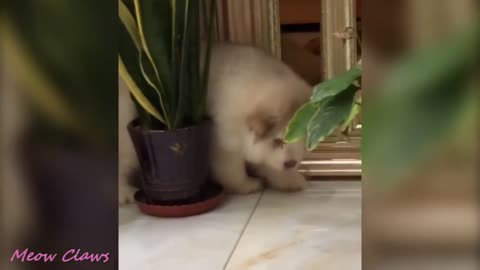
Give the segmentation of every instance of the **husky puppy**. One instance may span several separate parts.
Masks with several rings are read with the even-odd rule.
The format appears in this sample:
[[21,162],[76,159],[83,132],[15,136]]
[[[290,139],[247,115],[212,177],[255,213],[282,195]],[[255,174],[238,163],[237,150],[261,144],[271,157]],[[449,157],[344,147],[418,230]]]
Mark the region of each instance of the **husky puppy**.
[[[208,104],[209,114],[214,123],[211,162],[213,177],[230,192],[241,194],[253,193],[262,189],[264,182],[276,189],[290,191],[303,189],[306,185],[305,177],[297,172],[297,168],[304,155],[305,149],[303,140],[288,145],[282,141],[286,126],[296,110],[310,98],[311,87],[282,62],[259,49],[248,46],[229,44],[218,44],[213,47],[210,70]],[[125,127],[133,117],[132,106],[128,104],[128,91],[122,84],[120,88],[119,159],[119,195],[120,204],[132,201],[134,190],[126,185],[129,172],[136,167],[136,158]],[[255,171],[255,176],[247,174],[246,164]]]
[[[305,178],[296,170],[304,155],[305,149],[303,140],[288,145],[283,142],[283,136],[288,122],[298,108],[309,99],[311,92],[311,87],[282,62],[258,49],[248,46],[228,44],[222,44],[214,46],[211,62],[208,103],[209,113],[214,122],[214,133],[211,163],[215,179],[231,192],[245,194],[259,191],[262,187],[262,179],[270,186],[276,189],[290,191],[303,189],[306,184]],[[244,167],[247,162],[253,169],[255,176],[249,175]]]

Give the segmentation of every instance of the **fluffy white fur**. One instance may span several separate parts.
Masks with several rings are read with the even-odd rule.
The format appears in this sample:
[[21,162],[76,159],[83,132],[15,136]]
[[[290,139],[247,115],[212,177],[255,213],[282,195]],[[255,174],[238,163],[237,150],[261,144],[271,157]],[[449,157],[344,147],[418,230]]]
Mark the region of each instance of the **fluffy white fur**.
[[[303,157],[305,149],[303,140],[292,144],[281,144],[286,125],[296,110],[310,97],[311,87],[301,79],[287,66],[280,61],[258,49],[246,46],[222,44],[215,47],[212,56],[209,86],[209,103],[210,115],[214,121],[214,144],[212,156],[212,167],[215,178],[226,188],[232,192],[244,194],[259,191],[262,186],[262,181],[246,174],[245,162],[251,163],[258,177],[263,179],[272,187],[283,190],[298,190],[304,188],[306,184],[304,177],[295,170]],[[298,164],[288,168],[284,167],[287,162]]]
[[[258,49],[247,46],[228,44],[221,44],[213,47],[211,64],[208,101],[209,113],[214,122],[213,146],[211,160],[213,174],[218,182],[231,192],[245,194],[258,191],[262,188],[264,181],[274,188],[289,191],[300,190],[307,184],[304,178],[296,169],[303,157],[305,150],[303,140],[293,144],[283,144],[282,139],[286,125],[293,114],[310,97],[311,87],[282,62]],[[127,184],[128,172],[138,165],[125,126],[134,116],[127,89],[121,84],[120,91],[119,144],[119,197],[120,203],[132,202],[133,190]],[[245,165],[248,161],[256,172],[256,177],[247,174]]]

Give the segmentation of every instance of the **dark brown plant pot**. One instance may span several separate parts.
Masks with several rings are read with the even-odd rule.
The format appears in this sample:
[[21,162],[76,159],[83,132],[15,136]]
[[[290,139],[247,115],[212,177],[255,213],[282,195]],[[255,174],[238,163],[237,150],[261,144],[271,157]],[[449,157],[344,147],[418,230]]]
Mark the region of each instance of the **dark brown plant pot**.
[[150,130],[142,128],[137,119],[128,124],[128,130],[134,146],[142,171],[142,187],[147,201],[151,203],[161,203],[162,201],[183,200],[196,196],[200,191],[207,181],[209,170],[209,148],[211,123],[207,121],[192,127],[181,128],[174,131],[158,130]]

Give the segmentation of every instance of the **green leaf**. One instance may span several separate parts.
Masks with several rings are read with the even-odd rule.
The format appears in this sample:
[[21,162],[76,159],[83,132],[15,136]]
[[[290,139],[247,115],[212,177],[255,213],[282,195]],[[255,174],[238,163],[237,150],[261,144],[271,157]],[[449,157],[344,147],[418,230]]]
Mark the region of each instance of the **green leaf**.
[[322,106],[318,108],[308,124],[307,133],[307,139],[306,146],[309,151],[315,149],[322,140],[333,132],[349,115],[352,107],[355,94],[358,88],[352,85],[346,90],[329,100]]
[[185,86],[188,90],[187,94],[180,101],[179,107],[182,106],[183,115],[185,123],[196,123],[197,121],[195,114],[200,103],[201,98],[199,97],[202,93],[201,89],[200,52],[200,41],[201,43],[200,34],[200,9],[198,0],[191,3],[192,9],[190,22],[192,23],[189,27],[191,28],[189,33],[191,42],[187,45],[185,53],[188,59],[188,64],[186,68],[186,75],[188,78],[188,85]]
[[[154,92],[156,94],[155,99],[157,100],[156,104],[159,104],[159,107],[165,119],[164,124],[166,124],[168,128],[172,128],[172,123],[170,117],[170,113],[167,108],[169,107],[165,106],[166,100],[165,92],[161,90],[161,86],[155,74],[155,70],[151,63],[147,58],[143,50],[138,53],[138,62],[137,64],[140,69],[143,78]],[[147,88],[142,91],[146,91],[151,90]],[[153,94],[152,97],[153,99]]]
[[[112,101],[112,96],[118,92],[114,70],[106,68],[117,58],[107,46],[98,46],[117,40],[116,31],[111,30],[117,26],[115,19],[118,11],[112,7],[112,1],[47,1],[25,0],[21,1],[1,1],[2,19],[9,20],[13,29],[19,50],[27,60],[35,65],[25,70],[14,69],[22,74],[17,75],[26,80],[39,79],[45,82],[41,84],[32,83],[28,90],[33,96],[35,104],[31,121],[36,124],[32,131],[50,143],[60,141],[73,140],[77,143],[101,143],[96,146],[117,147],[111,139],[117,132],[117,104]],[[67,107],[71,114],[48,113],[58,105]],[[61,99],[55,106],[43,101],[53,93]],[[73,121],[67,123],[58,118],[69,118],[73,115]],[[46,96],[35,92],[48,90]],[[2,45],[6,38],[2,35]]]
[[[178,72],[178,88],[177,109],[175,119],[175,126],[178,127],[185,119],[185,111],[187,103],[187,95],[190,91],[192,86],[190,78],[193,78],[193,74],[190,73],[188,68],[199,55],[192,57],[189,53],[189,47],[193,44],[197,42],[194,38],[197,33],[195,27],[198,23],[198,1],[191,1],[187,0],[183,1],[180,1],[183,5],[178,6],[183,9],[178,11],[184,16],[177,16],[176,24],[181,32],[182,39],[178,47],[179,52],[178,57],[175,62],[179,67],[173,69]],[[174,1],[175,4],[178,1]],[[174,59],[176,58],[176,53]]]
[[361,104],[360,106],[359,100],[361,103],[361,98],[358,98],[357,101],[355,101],[352,107],[349,115],[340,128],[341,131],[345,131],[348,127],[352,121],[359,113],[361,109]]
[[132,35],[132,28],[127,28],[121,17],[120,19],[118,35],[119,41],[118,45],[119,53],[119,73],[126,83],[130,91],[142,108],[161,122],[165,124],[166,122],[164,116],[156,109],[161,107],[158,94],[154,88],[146,81],[139,63],[139,49],[136,45],[135,38],[135,34]]
[[138,86],[138,85],[127,70],[122,60],[119,56],[119,72],[123,80],[124,80],[136,102],[147,112],[163,123],[165,122],[162,116],[143,93]]
[[137,21],[142,47],[146,57],[152,65],[157,85],[162,97],[166,97],[164,101],[165,111],[170,114],[164,116],[169,124],[173,122],[176,103],[176,90],[173,86],[173,82],[178,79],[172,73],[172,50],[171,46],[172,42],[172,10],[171,1],[134,0]]
[[345,73],[339,76],[321,83],[315,86],[313,94],[311,98],[311,102],[318,102],[328,97],[334,96],[348,89],[350,85],[352,85],[355,81],[359,79],[361,75],[361,69],[358,65]]
[[288,143],[292,143],[306,136],[308,124],[310,120],[313,116],[316,111],[317,107],[312,103],[308,102],[298,109],[294,116],[290,121],[287,127],[286,133],[284,139]]
[[208,25],[204,25],[204,29],[206,29],[207,35],[207,44],[205,50],[205,60],[204,66],[200,69],[203,70],[201,76],[201,87],[199,88],[200,92],[198,98],[199,98],[198,109],[195,110],[195,120],[198,121],[205,117],[206,111],[206,101],[208,94],[208,86],[210,67],[210,63],[212,46],[213,34],[217,9],[217,5],[215,0],[203,0],[210,2],[209,11],[207,15],[204,8],[204,12],[203,17],[206,18],[208,17]]
[[141,44],[139,32],[136,23],[135,19],[132,14],[128,8],[122,1],[118,0],[119,16],[120,19],[123,25],[128,32],[130,37],[134,43],[135,47],[139,50],[141,49]]
[[130,13],[134,16],[136,22],[135,13],[135,9],[134,0],[119,0],[120,3],[121,1],[123,5],[128,9]]

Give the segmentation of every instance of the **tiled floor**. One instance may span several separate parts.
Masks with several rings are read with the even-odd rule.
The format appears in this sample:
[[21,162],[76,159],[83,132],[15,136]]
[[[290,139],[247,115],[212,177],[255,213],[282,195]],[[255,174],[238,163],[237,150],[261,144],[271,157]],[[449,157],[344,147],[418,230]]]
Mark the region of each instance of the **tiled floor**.
[[210,213],[194,217],[178,219],[162,219],[143,215],[133,206],[120,208],[120,235],[119,262],[121,270],[153,270],[164,269],[187,270],[320,270],[361,269],[361,183],[355,182],[331,181],[333,182],[311,182],[308,189],[299,193],[281,193],[269,190],[261,194],[231,197],[218,209]]

